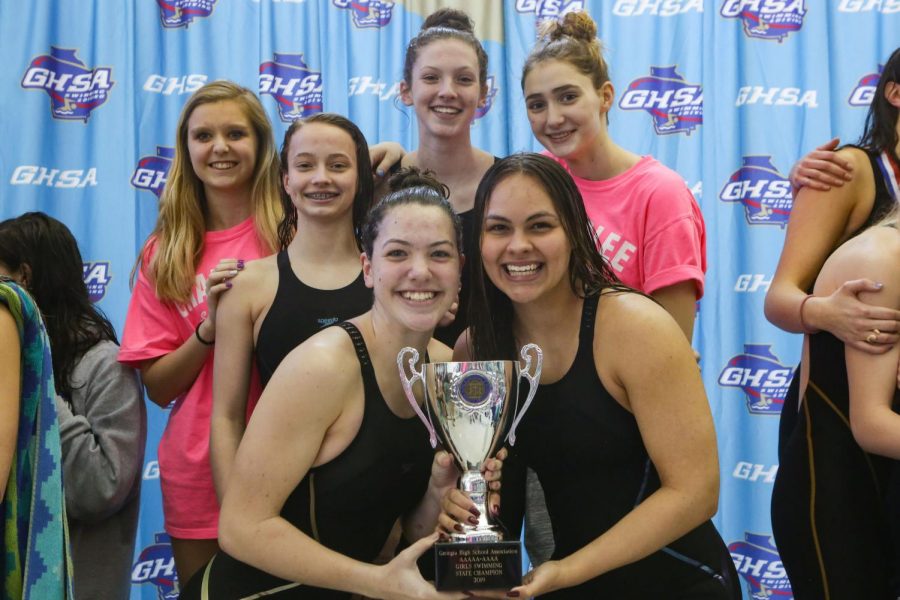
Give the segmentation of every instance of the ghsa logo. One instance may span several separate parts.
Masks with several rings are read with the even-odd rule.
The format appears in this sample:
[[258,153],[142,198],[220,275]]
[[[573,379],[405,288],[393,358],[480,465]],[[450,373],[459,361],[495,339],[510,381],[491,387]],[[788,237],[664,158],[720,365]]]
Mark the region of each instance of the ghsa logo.
[[530,14],[532,13],[536,15],[536,26],[540,26],[544,21],[552,19],[557,19],[570,12],[574,12],[585,11],[584,0],[516,0],[516,11],[520,13]]
[[88,121],[92,111],[106,102],[114,82],[111,77],[111,69],[107,67],[88,68],[83,61],[76,57],[77,49],[64,49],[51,46],[50,55],[40,55],[32,60],[21,81],[21,86],[26,89],[44,89],[51,99],[51,114],[54,119]]
[[302,54],[290,54],[274,53],[274,60],[262,63],[259,68],[259,94],[268,94],[276,99],[281,120],[287,123],[323,111],[323,88],[321,72],[311,70],[304,60]]
[[702,87],[698,84],[688,83],[682,75],[677,72],[677,66],[660,67],[650,66],[650,77],[641,77],[631,82],[619,102],[619,107],[625,110],[643,110],[653,117],[653,124],[655,132],[660,135],[679,133],[689,134],[702,123],[703,103]]
[[741,18],[745,34],[749,37],[770,40],[777,40],[780,44],[788,34],[801,30],[805,13],[805,0],[725,0],[719,13],[726,18]]
[[156,155],[141,157],[131,179],[131,183],[135,188],[151,191],[159,198],[165,186],[168,172],[176,151],[171,147],[157,146]]
[[197,18],[204,18],[209,17],[215,7],[217,0],[157,0],[160,12],[161,21],[164,28],[179,28],[183,27],[187,28]]
[[719,386],[739,388],[745,393],[748,411],[752,414],[769,415],[779,415],[795,370],[780,363],[779,358],[770,351],[772,345],[744,344],[744,353],[733,357],[722,370],[718,380]]
[[499,88],[496,84],[495,77],[491,75],[487,77],[486,84],[486,90],[485,101],[483,105],[477,108],[474,117],[475,121],[483,117],[489,112],[492,106],[494,98],[499,90]]
[[157,594],[158,600],[177,600],[180,594],[178,580],[169,536],[164,533],[155,533],[155,543],[143,549],[133,567],[131,579],[132,584],[142,584],[149,583],[157,587]]
[[751,225],[777,225],[784,228],[790,215],[793,200],[790,181],[778,171],[772,162],[771,156],[744,156],[741,168],[732,174],[720,193],[720,200],[726,202],[739,202],[744,205],[747,222]]
[[793,600],[793,595],[789,580],[771,536],[745,532],[745,540],[728,544],[728,548],[737,571],[748,585],[749,597],[753,600]]
[[884,65],[879,65],[876,73],[870,73],[863,76],[858,82],[851,94],[848,100],[849,105],[855,107],[868,107],[872,101],[883,70]]
[[380,28],[389,24],[391,19],[395,2],[380,0],[332,0],[334,6],[340,9],[350,9],[353,24],[358,28]]
[[83,262],[83,280],[87,288],[90,301],[93,303],[99,302],[105,296],[107,289],[112,277],[110,273],[110,263],[107,261]]

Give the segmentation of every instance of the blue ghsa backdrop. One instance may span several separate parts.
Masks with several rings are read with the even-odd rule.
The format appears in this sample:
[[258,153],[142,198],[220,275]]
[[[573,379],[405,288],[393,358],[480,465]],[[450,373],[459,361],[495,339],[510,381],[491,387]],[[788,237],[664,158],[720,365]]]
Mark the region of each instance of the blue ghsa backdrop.
[[[258,91],[279,138],[292,120],[322,110],[344,113],[359,124],[371,142],[394,139],[412,148],[417,140],[415,115],[397,101],[404,48],[427,14],[442,5],[459,6],[471,14],[490,57],[488,102],[471,127],[475,144],[496,155],[537,148],[528,126],[518,77],[539,22],[572,10],[588,10],[598,22],[618,97],[611,118],[612,137],[634,152],[653,155],[682,175],[702,206],[709,234],[706,296],[701,300],[695,341],[719,436],[722,492],[717,524],[729,546],[749,599],[793,597],[771,537],[769,501],[776,468],[776,430],[783,399],[799,355],[799,338],[777,330],[763,319],[762,305],[781,247],[793,200],[786,176],[797,157],[836,134],[849,141],[858,136],[884,61],[900,40],[900,0],[509,0],[505,1],[251,0],[120,0],[21,2],[1,0],[0,9],[0,218],[40,209],[66,222],[78,238],[85,258],[84,275],[92,295],[121,332],[129,295],[128,275],[140,245],[152,229],[173,151],[175,123],[185,99],[203,83],[225,77]],[[162,529],[155,447],[168,414],[151,405],[141,522],[132,574],[134,598],[175,599],[178,590],[169,542]]]

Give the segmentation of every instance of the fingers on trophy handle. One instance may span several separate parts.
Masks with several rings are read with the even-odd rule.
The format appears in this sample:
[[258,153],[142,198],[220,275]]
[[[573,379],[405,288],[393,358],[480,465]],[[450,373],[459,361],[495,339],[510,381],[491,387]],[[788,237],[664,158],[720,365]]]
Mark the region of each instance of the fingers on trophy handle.
[[[436,449],[437,443],[437,438],[435,429],[429,417],[423,411],[416,400],[412,387],[417,380],[421,381],[424,387],[425,382],[423,374],[424,368],[424,364],[419,371],[415,368],[419,358],[419,354],[416,349],[409,347],[404,347],[397,356],[397,362],[401,380],[401,383],[407,398],[417,415],[425,426],[429,434],[429,440],[432,447]],[[412,374],[411,378],[407,377],[404,362],[406,355],[410,355],[408,363],[409,369]]]
[[[541,348],[537,344],[529,343],[522,347],[520,354],[525,362],[525,367],[519,372],[519,377],[527,379],[529,383],[529,389],[527,398],[521,409],[516,415],[507,437],[510,445],[514,445],[516,438],[515,433],[518,425],[530,406],[538,388],[538,383],[540,379],[542,367],[543,357]],[[532,360],[532,352],[534,356],[534,360]]]

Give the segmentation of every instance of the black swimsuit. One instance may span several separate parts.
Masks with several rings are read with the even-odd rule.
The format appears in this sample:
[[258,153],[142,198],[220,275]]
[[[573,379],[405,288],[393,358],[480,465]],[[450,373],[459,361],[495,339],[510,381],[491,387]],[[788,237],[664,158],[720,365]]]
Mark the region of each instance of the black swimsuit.
[[[327,463],[311,469],[286,500],[280,514],[287,521],[328,548],[362,562],[371,562],[378,556],[396,520],[416,506],[423,497],[427,487],[433,455],[426,430],[418,418],[400,418],[389,409],[380,391],[363,337],[353,324],[346,322],[339,324],[353,340],[362,374],[365,400],[364,415],[356,436],[342,453]],[[205,569],[194,576],[181,596],[185,599],[238,599],[262,593],[266,598],[329,599],[348,599],[351,594],[291,583],[239,561],[221,550]]]
[[[517,432],[517,443],[512,450],[516,458],[535,470],[544,489],[555,540],[554,559],[561,559],[584,547],[616,524],[636,506],[660,487],[660,481],[644,445],[634,415],[622,407],[608,392],[597,374],[593,351],[594,327],[598,296],[584,301],[577,355],[569,371],[556,383],[541,385]],[[710,521],[706,521],[674,542],[642,559],[601,575],[578,586],[547,594],[545,598],[587,599],[600,598],[655,600],[681,598],[740,599],[740,592],[732,561],[721,538]],[[504,493],[508,489],[504,472]]]
[[255,352],[261,384],[264,388],[277,367],[287,354],[304,341],[325,327],[362,314],[371,309],[373,300],[372,290],[365,286],[362,273],[350,284],[340,289],[326,290],[311,287],[302,282],[293,271],[287,251],[283,250],[277,256],[279,278],[277,292],[263,322],[260,327]]

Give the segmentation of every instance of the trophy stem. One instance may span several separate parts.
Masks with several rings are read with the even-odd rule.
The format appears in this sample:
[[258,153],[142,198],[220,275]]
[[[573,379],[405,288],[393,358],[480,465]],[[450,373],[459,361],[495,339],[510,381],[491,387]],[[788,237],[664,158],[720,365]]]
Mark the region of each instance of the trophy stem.
[[471,542],[493,542],[502,540],[502,534],[493,527],[488,518],[487,502],[488,488],[487,483],[479,470],[469,470],[464,472],[460,479],[460,489],[468,494],[480,513],[478,525],[463,524],[464,533],[450,535],[453,540]]

